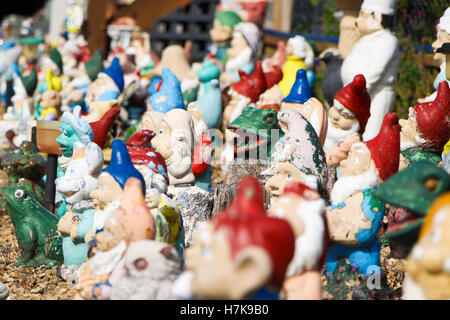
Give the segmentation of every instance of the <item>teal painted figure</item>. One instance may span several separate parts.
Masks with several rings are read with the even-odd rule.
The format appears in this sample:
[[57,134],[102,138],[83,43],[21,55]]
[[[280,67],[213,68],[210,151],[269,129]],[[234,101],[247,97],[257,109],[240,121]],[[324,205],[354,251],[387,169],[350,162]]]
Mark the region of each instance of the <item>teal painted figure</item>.
[[28,193],[24,187],[18,186],[5,186],[2,191],[2,197],[5,199],[11,221],[14,225],[16,237],[22,254],[15,262],[16,265],[23,265],[31,267],[36,267],[44,265],[50,268],[63,263],[62,243],[62,239],[58,236],[57,231],[58,218],[46,209]]
[[209,128],[219,128],[222,118],[222,97],[219,85],[219,81],[216,79],[214,79],[205,85],[205,91],[201,98],[193,103],[198,107],[202,117],[205,122]]
[[71,268],[79,265],[87,260],[89,247],[85,240],[86,234],[92,229],[93,225],[95,212],[93,202],[90,197],[90,192],[97,188],[97,179],[102,169],[104,159],[102,151],[98,145],[92,142],[86,146],[80,142],[74,143],[74,152],[66,170],[65,175],[56,180],[56,190],[64,195],[67,204],[65,213],[60,219],[58,225],[58,232],[62,235],[63,243],[64,263],[66,267]]

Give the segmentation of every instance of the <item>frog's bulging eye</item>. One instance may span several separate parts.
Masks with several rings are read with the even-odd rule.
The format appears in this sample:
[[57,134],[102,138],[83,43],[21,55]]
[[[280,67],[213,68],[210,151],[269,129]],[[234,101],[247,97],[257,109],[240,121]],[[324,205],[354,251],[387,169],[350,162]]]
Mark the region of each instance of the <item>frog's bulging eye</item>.
[[274,119],[273,115],[268,115],[270,116],[267,116],[265,120],[267,124],[272,124]]
[[439,182],[436,178],[432,177],[430,178],[428,178],[425,182],[425,186],[430,192],[434,192],[438,186]]
[[15,197],[20,199],[21,198],[24,196],[24,191],[19,189],[20,190],[16,190],[15,193]]

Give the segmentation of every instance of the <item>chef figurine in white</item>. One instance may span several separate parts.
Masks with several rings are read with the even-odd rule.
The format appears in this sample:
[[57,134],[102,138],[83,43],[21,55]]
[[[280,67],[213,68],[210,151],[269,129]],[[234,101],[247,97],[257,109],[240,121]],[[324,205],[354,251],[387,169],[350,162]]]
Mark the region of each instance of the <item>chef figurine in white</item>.
[[344,60],[341,70],[341,78],[344,86],[352,82],[355,75],[359,74],[363,74],[366,80],[366,87],[371,99],[370,117],[367,124],[363,137],[364,141],[370,140],[378,134],[383,120],[386,113],[393,110],[395,104],[397,75],[399,60],[399,44],[397,38],[389,29],[393,27],[394,15],[394,6],[395,0],[364,0],[358,17],[356,23],[358,29],[361,35],[361,37],[353,47],[350,53]]

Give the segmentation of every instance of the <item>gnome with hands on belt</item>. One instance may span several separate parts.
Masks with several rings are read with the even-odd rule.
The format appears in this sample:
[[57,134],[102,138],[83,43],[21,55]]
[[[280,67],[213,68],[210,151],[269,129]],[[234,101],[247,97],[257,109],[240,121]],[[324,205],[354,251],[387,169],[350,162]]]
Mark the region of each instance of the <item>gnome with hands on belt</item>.
[[341,78],[344,86],[352,82],[356,74],[363,74],[366,80],[366,87],[371,99],[370,117],[367,123],[363,136],[364,141],[370,140],[378,134],[385,114],[393,109],[395,103],[396,95],[395,89],[396,87],[399,58],[399,44],[397,39],[393,33],[388,29],[392,27],[394,15],[394,0],[364,0],[359,16],[356,20],[357,28],[362,36],[355,44],[350,53],[345,59],[342,65],[341,72]]

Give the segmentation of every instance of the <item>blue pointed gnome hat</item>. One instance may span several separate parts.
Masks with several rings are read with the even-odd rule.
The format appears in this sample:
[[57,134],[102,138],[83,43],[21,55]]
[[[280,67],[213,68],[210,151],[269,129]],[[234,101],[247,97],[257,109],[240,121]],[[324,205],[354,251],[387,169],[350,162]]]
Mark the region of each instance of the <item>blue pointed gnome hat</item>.
[[288,96],[286,96],[282,101],[294,103],[299,103],[303,104],[304,103],[311,98],[311,93],[307,77],[306,70],[300,68],[297,72],[295,81]]
[[166,113],[171,110],[179,108],[184,110],[185,108],[180,82],[174,73],[168,68],[164,67],[162,70],[162,76],[163,82],[158,92],[151,96],[149,100],[152,108],[155,111]]
[[131,177],[136,177],[141,181],[142,189],[145,198],[145,181],[142,175],[134,166],[132,162],[127,148],[124,142],[119,139],[113,140],[111,145],[112,149],[111,160],[109,166],[102,171],[108,173],[118,182],[123,190],[127,180]]
[[116,56],[112,61],[111,65],[107,68],[103,70],[103,73],[107,74],[115,83],[117,86],[120,92],[122,92],[124,87],[124,75],[118,59]]
[[92,142],[94,138],[94,134],[92,129],[88,122],[85,119],[81,118],[81,111],[78,107],[74,113],[69,111],[65,111],[62,116],[62,122],[68,124],[75,132],[80,141],[86,145],[91,142]]

